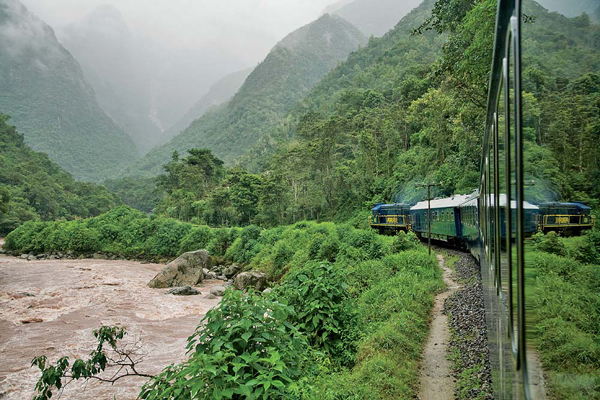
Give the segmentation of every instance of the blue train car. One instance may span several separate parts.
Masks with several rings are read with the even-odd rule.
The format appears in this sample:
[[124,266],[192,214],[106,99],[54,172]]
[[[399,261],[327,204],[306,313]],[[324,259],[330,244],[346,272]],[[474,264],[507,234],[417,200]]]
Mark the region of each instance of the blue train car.
[[445,241],[451,243],[461,243],[463,234],[461,227],[459,206],[466,201],[470,197],[465,195],[457,195],[449,198],[435,199],[430,201],[431,215],[429,215],[428,208],[429,206],[428,201],[421,201],[410,209],[412,229],[420,237],[425,238],[429,238],[429,222],[431,222],[431,239]]
[[403,203],[395,203],[393,204],[377,204],[372,210],[372,215],[370,221],[370,226],[375,229],[379,230],[380,232],[391,231],[393,232],[401,230],[407,231],[411,229],[410,210],[410,205]]
[[567,203],[561,202],[549,202],[539,204],[540,213],[539,228],[542,232],[555,231],[577,234],[584,230],[593,228],[594,221],[590,207],[582,203],[576,202]]

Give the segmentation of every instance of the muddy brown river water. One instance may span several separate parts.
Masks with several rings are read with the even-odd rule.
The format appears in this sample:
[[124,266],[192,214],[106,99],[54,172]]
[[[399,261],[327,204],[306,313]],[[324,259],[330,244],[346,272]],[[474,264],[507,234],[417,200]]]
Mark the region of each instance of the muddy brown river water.
[[[39,370],[30,367],[31,360],[37,355],[46,355],[53,363],[61,356],[69,356],[71,360],[88,355],[95,345],[92,331],[103,325],[118,325],[127,327],[127,343],[140,342],[146,358],[138,367],[139,372],[156,374],[166,366],[184,360],[186,341],[207,311],[218,304],[218,299],[205,298],[212,286],[223,283],[219,281],[206,281],[198,288],[202,295],[181,297],[166,294],[167,289],[150,289],[145,285],[164,265],[142,263],[130,261],[86,260],[57,260],[31,261],[0,255],[0,400],[24,400],[32,398],[35,384],[40,375]],[[61,398],[82,400],[135,399],[145,378],[124,378],[113,385],[91,381],[86,384],[75,383],[68,386]],[[22,323],[29,320],[38,322]]]

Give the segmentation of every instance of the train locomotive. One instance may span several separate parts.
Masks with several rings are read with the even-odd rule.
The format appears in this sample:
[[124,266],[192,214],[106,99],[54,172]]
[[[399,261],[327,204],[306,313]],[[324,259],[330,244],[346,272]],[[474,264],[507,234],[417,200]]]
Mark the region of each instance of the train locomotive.
[[380,203],[375,205],[375,206],[372,210],[372,215],[370,219],[370,226],[382,233],[388,232],[407,231],[411,229],[410,214],[410,205],[405,203],[383,204]]

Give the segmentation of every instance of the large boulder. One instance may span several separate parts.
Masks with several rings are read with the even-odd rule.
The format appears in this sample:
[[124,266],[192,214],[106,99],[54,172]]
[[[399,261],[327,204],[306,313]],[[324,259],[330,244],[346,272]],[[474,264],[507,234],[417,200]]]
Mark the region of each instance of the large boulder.
[[256,291],[260,291],[264,290],[267,286],[267,279],[265,274],[261,272],[255,271],[251,271],[247,272],[243,272],[235,276],[234,281],[234,286],[239,290],[243,290],[245,291],[251,288],[255,289]]
[[204,278],[204,268],[210,268],[215,265],[215,261],[206,250],[200,250],[185,253],[165,266],[147,285],[152,288],[162,288],[186,286],[194,286],[202,282]]

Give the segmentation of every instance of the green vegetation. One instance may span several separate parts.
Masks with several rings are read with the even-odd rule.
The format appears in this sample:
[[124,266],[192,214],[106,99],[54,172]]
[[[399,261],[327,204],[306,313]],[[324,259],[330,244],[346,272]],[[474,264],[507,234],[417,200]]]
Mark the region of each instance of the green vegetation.
[[421,350],[427,334],[429,313],[435,294],[443,285],[435,257],[429,256],[413,234],[391,237],[381,236],[372,231],[331,223],[301,222],[268,230],[252,225],[242,228],[210,228],[153,216],[122,206],[95,218],[65,222],[28,222],[7,235],[5,246],[14,251],[43,252],[72,250],[83,254],[98,251],[125,256],[147,256],[174,257],[189,249],[207,248],[213,254],[264,272],[278,285],[267,295],[229,291],[218,307],[209,312],[187,344],[189,357],[183,364],[168,367],[143,388],[141,398],[151,399],[229,398],[233,396],[310,399],[316,398],[331,399],[350,398],[367,399],[412,398],[415,394]]
[[0,235],[5,235],[24,222],[32,220],[46,220],[84,218],[98,215],[120,204],[119,200],[105,188],[91,183],[76,182],[71,175],[66,172],[44,154],[33,151],[25,144],[23,138],[13,126],[7,124],[8,117],[0,115]]
[[535,247],[537,251],[530,254],[527,261],[534,274],[528,283],[532,289],[527,295],[532,299],[529,314],[534,326],[533,337],[538,349],[544,370],[548,377],[547,387],[552,398],[561,399],[584,399],[597,398],[600,379],[600,311],[600,261],[598,257],[599,231],[592,231],[583,236],[572,238],[560,238],[552,232],[545,236],[539,234],[535,239]]
[[127,178],[105,180],[102,184],[111,192],[118,196],[124,204],[134,208],[148,213],[152,212],[158,203],[164,198],[164,194],[156,185],[157,181],[156,178],[135,178],[125,177]]
[[350,53],[366,42],[366,38],[353,26],[341,18],[325,15],[316,21],[290,34],[274,47],[265,60],[254,69],[241,88],[230,101],[207,112],[167,144],[153,150],[142,159],[124,172],[125,175],[152,176],[160,173],[162,165],[168,162],[172,153],[176,151],[183,155],[190,148],[210,148],[214,154],[229,164],[234,164],[239,156],[245,154],[262,137],[287,125],[286,115],[307,93],[324,76]]

